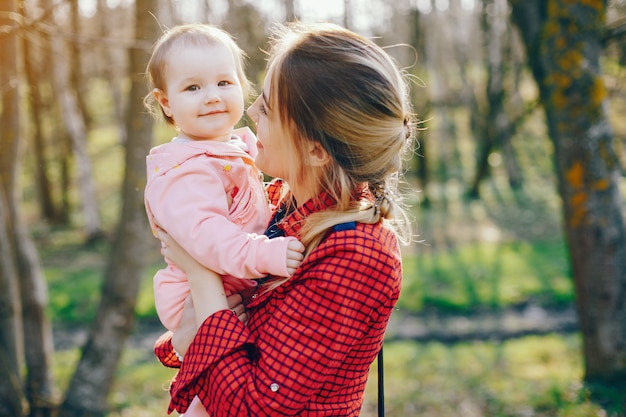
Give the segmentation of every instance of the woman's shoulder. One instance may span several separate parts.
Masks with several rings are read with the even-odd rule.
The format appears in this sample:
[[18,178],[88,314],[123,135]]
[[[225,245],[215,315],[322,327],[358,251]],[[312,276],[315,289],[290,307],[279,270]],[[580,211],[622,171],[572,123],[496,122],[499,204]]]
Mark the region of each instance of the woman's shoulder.
[[311,261],[337,263],[359,263],[361,268],[376,268],[380,269],[397,268],[401,262],[401,254],[399,242],[394,232],[380,224],[367,224],[355,222],[338,224],[330,230],[326,237],[320,244],[309,256]]
[[301,277],[305,282],[312,278],[316,284],[326,288],[331,288],[338,293],[363,294],[378,294],[379,301],[387,299],[396,299],[400,290],[400,286],[402,275],[402,259],[398,242],[394,233],[380,224],[370,224],[356,223],[352,225],[341,225],[330,232],[322,243],[311,253],[303,265],[303,273]]
[[326,239],[326,243],[332,243],[335,241],[344,245],[349,242],[357,248],[366,248],[384,250],[399,251],[399,246],[397,238],[393,231],[385,227],[381,223],[369,224],[357,222],[348,222],[335,225],[328,234]]

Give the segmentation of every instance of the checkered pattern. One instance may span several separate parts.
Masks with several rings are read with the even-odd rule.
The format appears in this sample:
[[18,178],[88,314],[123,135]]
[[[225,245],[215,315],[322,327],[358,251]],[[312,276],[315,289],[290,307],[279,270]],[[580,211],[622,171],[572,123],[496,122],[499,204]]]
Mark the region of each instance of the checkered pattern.
[[[172,400],[168,411],[184,412],[195,395],[199,397],[211,416],[358,416],[370,367],[382,345],[386,325],[400,293],[401,275],[401,259],[398,244],[393,234],[379,225],[357,224],[353,229],[334,231],[309,256],[290,280],[276,289],[256,294],[248,305],[250,320],[246,326],[227,310],[218,312],[206,319],[185,356],[184,363],[170,388]],[[287,236],[296,236],[304,218],[317,209],[308,203],[286,216],[280,226]],[[155,353],[166,366],[175,367],[181,365],[172,353],[170,338],[164,338],[155,346]],[[276,197],[270,185],[270,197]]]

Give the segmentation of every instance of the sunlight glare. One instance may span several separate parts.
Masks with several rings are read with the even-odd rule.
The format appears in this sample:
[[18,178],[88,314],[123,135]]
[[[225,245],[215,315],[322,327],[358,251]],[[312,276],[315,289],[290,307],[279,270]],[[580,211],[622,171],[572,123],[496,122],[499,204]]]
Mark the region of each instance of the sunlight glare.
[[420,13],[425,14],[429,14],[432,10],[432,5],[430,0],[417,0],[417,2],[416,6]]
[[438,11],[444,11],[448,10],[449,6],[449,0],[436,0],[435,5]]
[[311,21],[330,20],[341,19],[344,14],[344,2],[333,0],[317,0],[313,2],[300,0],[298,3],[297,10],[298,10],[302,21]]
[[80,13],[84,16],[88,18],[90,18],[94,16],[97,10],[97,5],[95,0],[79,0],[78,6],[79,6]]
[[[97,0],[78,0],[78,4],[80,12],[82,15],[88,18],[93,17],[97,12]],[[106,0],[106,7],[110,9],[114,9],[120,6],[131,6],[134,1],[132,0]]]
[[464,10],[473,10],[475,7],[475,0],[461,0],[461,5]]

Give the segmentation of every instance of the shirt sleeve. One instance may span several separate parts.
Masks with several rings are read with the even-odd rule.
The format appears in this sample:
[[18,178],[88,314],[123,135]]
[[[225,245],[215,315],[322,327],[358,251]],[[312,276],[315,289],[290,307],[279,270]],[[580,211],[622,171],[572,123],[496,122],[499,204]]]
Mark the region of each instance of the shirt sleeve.
[[[228,363],[228,367],[234,371],[230,373],[222,373],[220,382],[232,386],[237,384],[242,375],[240,371],[250,366],[250,359],[245,345],[252,343],[252,338],[248,329],[239,319],[228,310],[221,310],[208,317],[198,331],[185,356],[184,364],[170,386],[170,392],[172,399],[168,411],[170,413],[175,410],[184,413],[195,396],[199,396],[208,412],[207,401],[212,401],[209,394],[217,394],[213,391],[218,389],[222,392],[220,385],[215,386],[212,382],[210,388],[206,379],[210,376],[212,371],[223,367],[223,363]],[[211,412],[214,416],[227,414],[215,414]],[[230,414],[234,416],[239,414]]]
[[[338,370],[372,324],[372,320],[379,321],[383,310],[390,312],[399,292],[400,258],[383,248],[378,241],[356,242],[349,245],[333,243],[313,252],[302,267],[302,274],[307,277],[273,291],[285,291],[285,298],[262,325],[254,341],[232,314],[217,313],[207,319],[196,336],[186,356],[179,377],[172,385],[170,411],[183,412],[196,394],[212,416],[249,416],[294,415],[303,410],[331,375],[336,375]],[[375,346],[369,346],[372,362],[380,346],[377,341]],[[188,364],[189,354],[193,358]]]
[[170,170],[164,175],[154,180],[149,189],[151,203],[150,207],[159,226],[166,231],[192,256],[210,270],[222,275],[229,275],[239,278],[261,278],[268,274],[280,276],[289,276],[286,258],[288,242],[294,237],[269,239],[263,234],[248,233],[230,220],[228,202],[222,181],[216,169],[206,169],[212,163],[204,157],[195,157],[175,168]]
[[168,331],[159,337],[155,343],[153,350],[156,357],[164,366],[172,368],[179,368],[181,364],[174,351],[173,346],[171,342],[172,332]]

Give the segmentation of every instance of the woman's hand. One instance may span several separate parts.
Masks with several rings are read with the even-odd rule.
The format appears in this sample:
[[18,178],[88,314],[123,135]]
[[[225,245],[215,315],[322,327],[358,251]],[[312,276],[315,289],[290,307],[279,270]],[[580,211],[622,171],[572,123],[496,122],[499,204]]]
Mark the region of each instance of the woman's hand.
[[156,235],[162,241],[161,254],[176,264],[176,266],[188,275],[198,270],[207,269],[202,265],[184,249],[165,231],[157,227]]
[[249,317],[248,316],[246,308],[243,302],[243,298],[241,294],[234,294],[227,297],[229,308],[239,319],[241,321],[245,324],[247,323]]
[[[172,336],[172,344],[176,352],[180,355],[184,356],[195,336],[199,327],[196,323],[192,296],[188,296],[184,304],[182,317],[179,326]],[[228,304],[230,311],[234,314],[245,324],[248,319],[248,315],[241,294],[234,294],[227,297]]]
[[184,356],[188,348],[196,334],[198,327],[196,324],[195,315],[195,311],[193,307],[193,301],[191,296],[188,296],[184,304],[181,321],[178,327],[172,336],[172,345],[177,354]]

